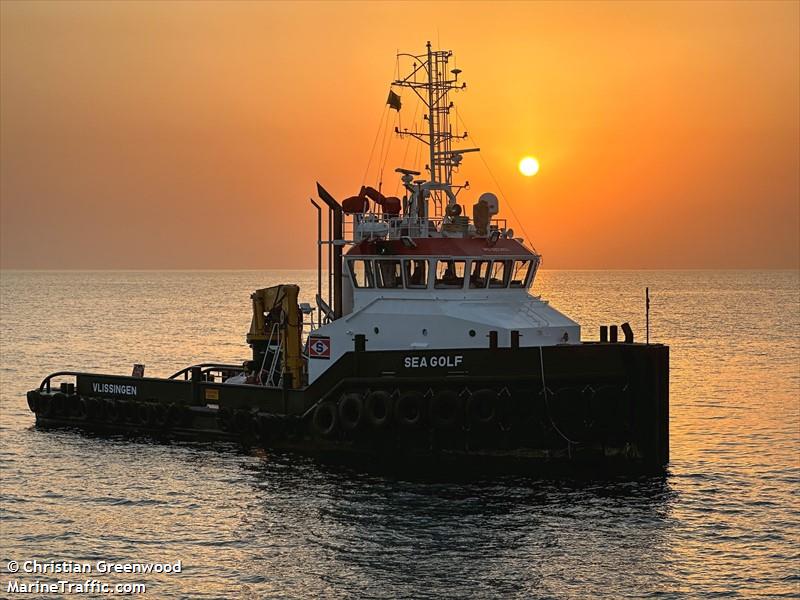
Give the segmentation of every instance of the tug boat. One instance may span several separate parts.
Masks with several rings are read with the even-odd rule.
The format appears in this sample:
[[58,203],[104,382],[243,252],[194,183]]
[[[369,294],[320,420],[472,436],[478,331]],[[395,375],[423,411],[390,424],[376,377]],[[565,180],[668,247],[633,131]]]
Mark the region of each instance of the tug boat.
[[333,457],[355,456],[379,461],[514,466],[528,471],[565,467],[654,472],[662,471],[669,461],[668,346],[635,342],[629,324],[623,324],[624,340],[618,339],[618,327],[601,328],[600,341],[582,341],[580,325],[530,291],[542,258],[499,218],[500,200],[490,192],[473,199],[471,218],[460,200],[468,186],[452,182],[464,155],[480,149],[453,147],[465,137],[453,133],[451,91],[464,89],[458,68],[449,69],[452,51],[434,50],[429,42],[423,54],[397,56],[410,64],[408,76],[393,81],[387,104],[399,112],[402,97],[394,90],[410,89],[426,108],[427,132],[395,128],[398,136],[410,136],[427,146],[427,175],[401,167],[396,169],[405,194],[388,198],[379,189],[363,186],[359,193],[340,202],[317,183],[317,278],[316,307],[298,303],[299,286],[287,284],[257,290],[251,295],[253,318],[246,338],[253,355],[239,365],[208,363],[189,366],[167,378],[145,377],[140,366],[129,376],[63,371],[50,374],[26,397],[39,427],[76,427],[92,431],[143,434],[159,437],[235,439],[247,445]]

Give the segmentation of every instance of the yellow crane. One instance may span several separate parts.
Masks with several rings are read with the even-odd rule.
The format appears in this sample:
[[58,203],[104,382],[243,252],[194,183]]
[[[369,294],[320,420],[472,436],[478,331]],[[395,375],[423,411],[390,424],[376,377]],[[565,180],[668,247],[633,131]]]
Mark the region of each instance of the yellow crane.
[[303,384],[303,361],[301,351],[302,317],[298,303],[299,285],[278,285],[256,290],[251,296],[253,307],[253,314],[250,331],[247,335],[247,341],[258,353],[262,352],[266,353],[270,344],[279,344],[281,353],[281,366],[285,378],[288,374],[291,380],[290,387],[299,389]]

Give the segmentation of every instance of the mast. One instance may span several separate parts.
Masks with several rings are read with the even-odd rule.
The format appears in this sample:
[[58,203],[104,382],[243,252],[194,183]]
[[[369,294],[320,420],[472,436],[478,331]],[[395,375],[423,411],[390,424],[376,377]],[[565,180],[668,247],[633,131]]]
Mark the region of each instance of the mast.
[[[426,45],[426,53],[422,55],[415,55],[403,53],[398,54],[398,59],[403,56],[412,60],[411,72],[403,78],[395,80],[391,85],[410,88],[419,98],[427,110],[427,114],[422,117],[428,121],[428,132],[394,128],[395,132],[401,136],[408,135],[427,145],[429,150],[429,180],[424,186],[434,201],[437,216],[441,214],[444,198],[447,206],[457,203],[452,189],[464,186],[454,186],[452,179],[453,170],[459,166],[463,153],[477,151],[478,148],[452,150],[452,141],[468,137],[465,131],[461,136],[454,135],[449,114],[455,105],[449,98],[450,91],[466,90],[466,83],[459,82],[460,68],[447,69],[449,61],[453,54],[450,50],[433,50],[429,40]],[[418,75],[425,76],[422,80],[418,80]]]
[[433,54],[430,41],[426,43],[428,60],[427,67],[429,85],[427,86],[428,98],[427,109],[428,107],[429,137],[429,146],[430,160],[429,164],[430,178],[431,183],[437,183],[437,172],[434,167],[435,163],[435,142],[437,133],[433,118],[434,96],[434,86],[433,81],[436,70],[433,66]]

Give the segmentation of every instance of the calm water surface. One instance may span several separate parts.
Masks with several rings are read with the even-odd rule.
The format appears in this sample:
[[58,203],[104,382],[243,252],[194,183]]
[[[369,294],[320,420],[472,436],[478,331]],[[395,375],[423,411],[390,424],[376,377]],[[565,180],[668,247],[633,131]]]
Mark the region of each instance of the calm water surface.
[[[320,465],[306,458],[244,453],[232,447],[165,444],[35,430],[24,396],[46,373],[67,368],[129,374],[132,362],[146,362],[148,375],[167,375],[190,363],[209,360],[238,361],[247,356],[244,336],[250,322],[250,291],[280,282],[299,282],[310,302],[316,284],[313,272],[2,272],[0,302],[0,584],[5,598],[8,560],[158,562],[182,560],[182,574],[93,576],[109,583],[146,582],[151,598],[366,597],[674,598],[685,597],[800,597],[800,285],[797,272],[651,272],[543,271],[534,288],[557,307],[583,324],[585,339],[596,339],[598,324],[628,321],[643,335],[643,288],[649,284],[653,294],[652,339],[671,345],[671,465],[666,477],[628,480],[552,480],[513,478],[477,481],[418,480]],[[19,575],[19,581],[85,580],[85,576]]]

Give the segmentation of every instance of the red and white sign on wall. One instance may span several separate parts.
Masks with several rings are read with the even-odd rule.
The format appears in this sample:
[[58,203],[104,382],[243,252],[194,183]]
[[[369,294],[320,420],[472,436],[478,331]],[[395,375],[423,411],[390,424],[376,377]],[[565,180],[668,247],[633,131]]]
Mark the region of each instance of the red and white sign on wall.
[[309,358],[325,359],[329,359],[331,346],[330,339],[329,337],[317,337],[313,338],[309,338]]

